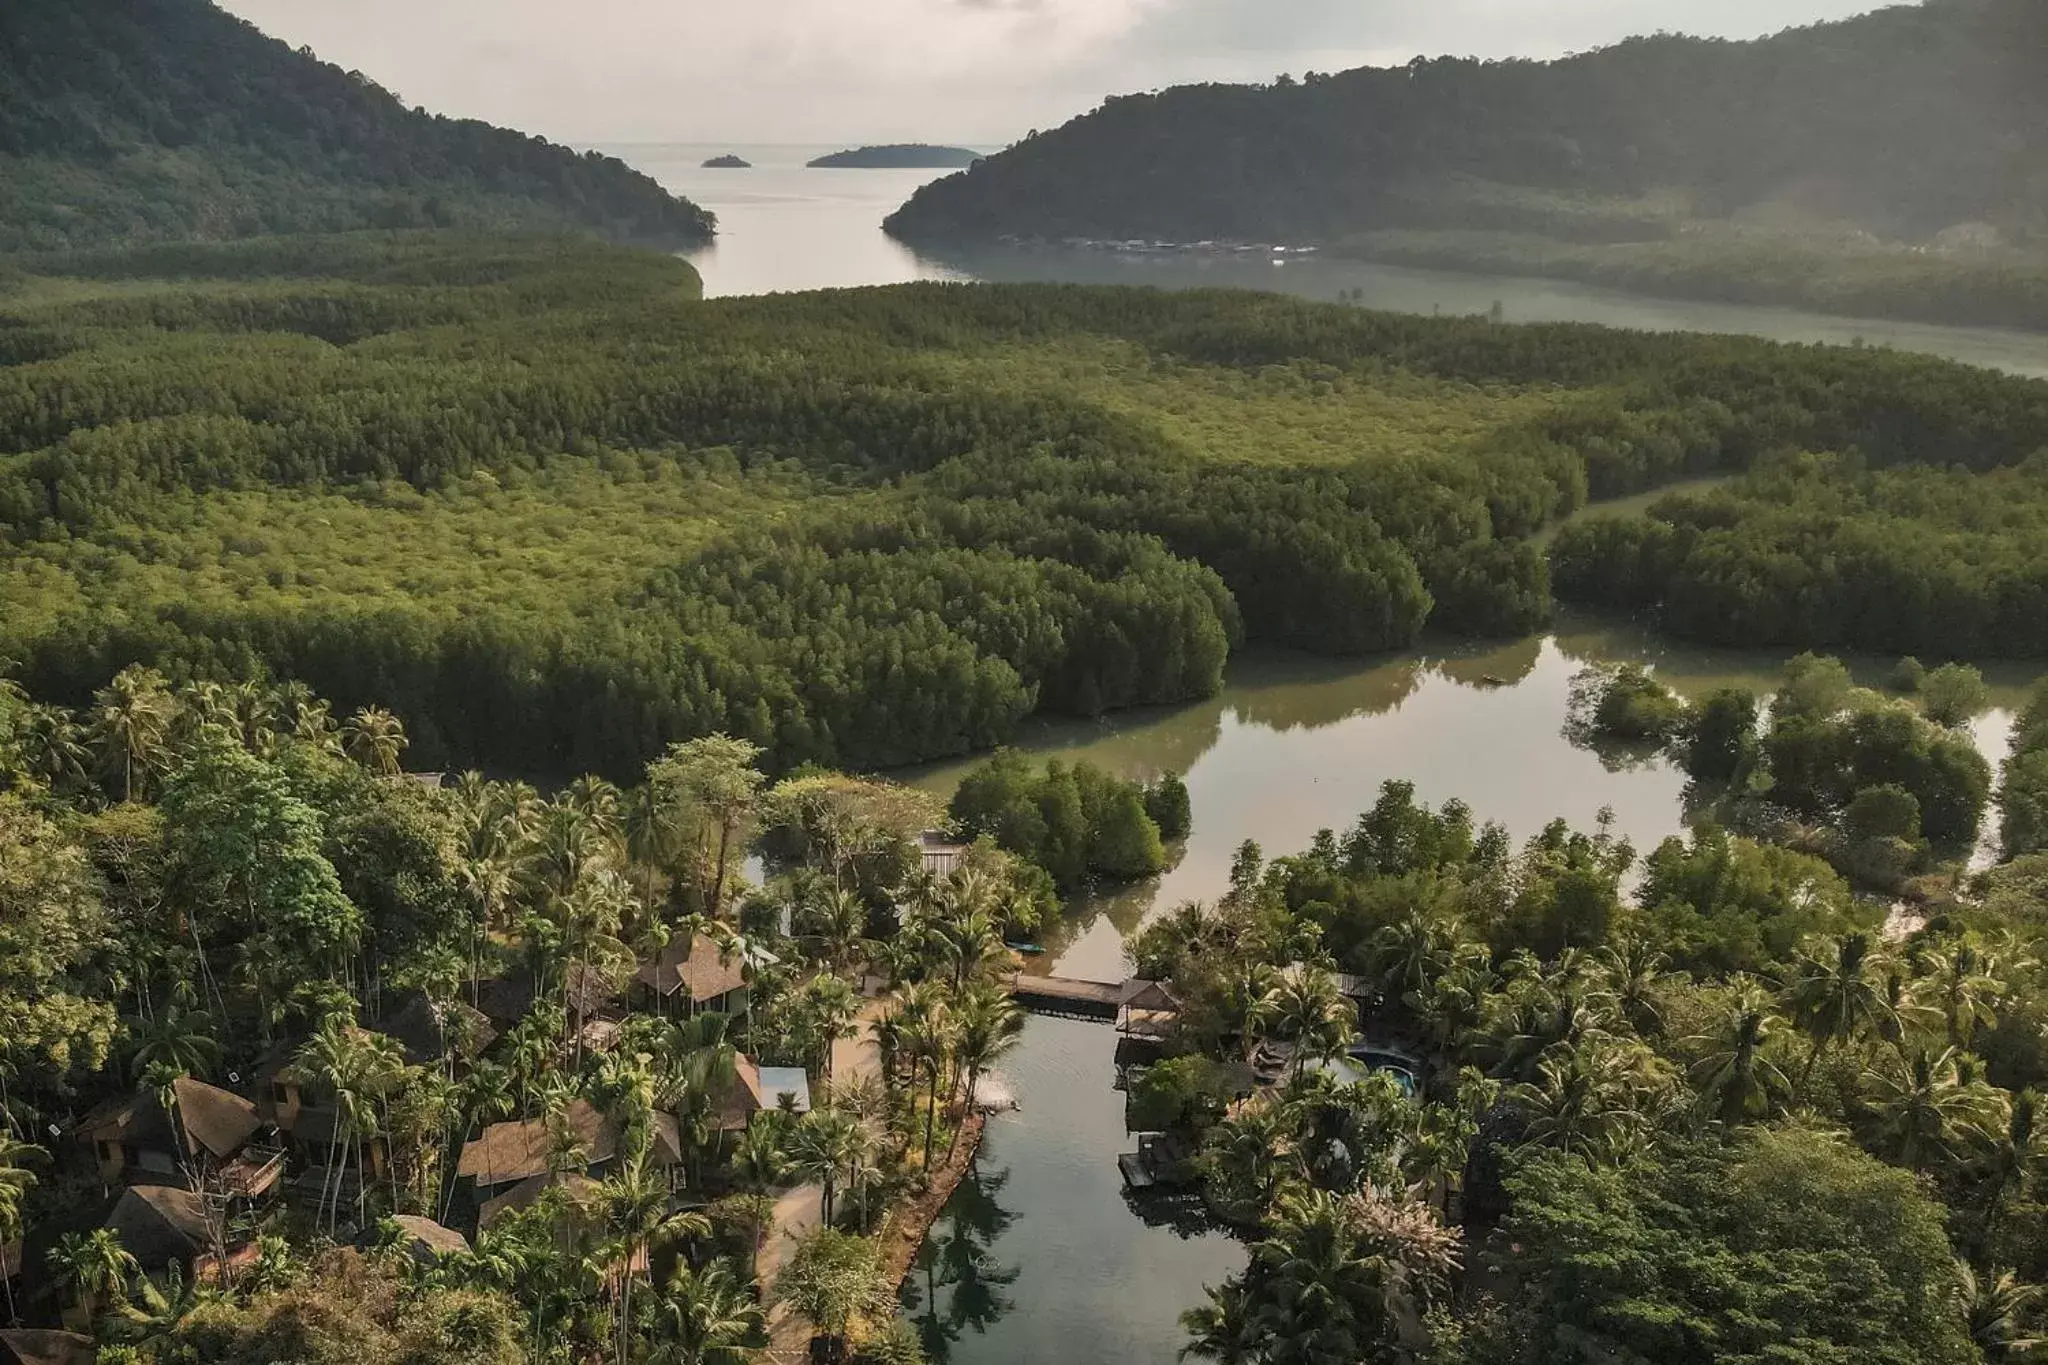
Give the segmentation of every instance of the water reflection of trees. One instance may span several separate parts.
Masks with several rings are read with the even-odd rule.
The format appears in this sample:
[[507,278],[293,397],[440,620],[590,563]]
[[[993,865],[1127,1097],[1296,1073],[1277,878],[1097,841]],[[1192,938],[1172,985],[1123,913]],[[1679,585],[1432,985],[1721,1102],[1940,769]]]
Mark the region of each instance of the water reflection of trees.
[[1010,1170],[991,1171],[978,1166],[971,1170],[952,1196],[915,1259],[901,1295],[905,1314],[917,1326],[928,1361],[941,1365],[950,1359],[952,1346],[969,1330],[982,1334],[1016,1306],[1005,1289],[1018,1278],[1018,1269],[1004,1266],[990,1254],[990,1246],[1015,1221],[1017,1214],[1001,1206],[999,1196],[1010,1180]]
[[1201,1198],[1177,1193],[1143,1192],[1135,1191],[1126,1186],[1122,1193],[1127,1208],[1149,1228],[1170,1231],[1183,1240],[1189,1240],[1216,1232],[1233,1233],[1231,1229],[1212,1216]]

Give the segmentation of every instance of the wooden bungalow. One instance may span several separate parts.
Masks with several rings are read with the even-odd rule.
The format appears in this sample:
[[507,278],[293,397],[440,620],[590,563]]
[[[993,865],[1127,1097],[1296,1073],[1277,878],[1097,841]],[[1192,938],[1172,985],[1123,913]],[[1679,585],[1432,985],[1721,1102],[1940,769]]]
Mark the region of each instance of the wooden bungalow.
[[785,1109],[798,1114],[809,1112],[811,1105],[808,1076],[802,1068],[762,1067],[742,1053],[735,1058],[733,1074],[720,1104],[716,1120],[717,1130],[722,1133],[741,1132],[748,1128],[759,1113]]
[[358,1183],[356,1137],[361,1137],[363,1176],[373,1182],[385,1176],[389,1158],[388,1141],[380,1131],[351,1136],[341,1131],[332,1098],[321,1085],[298,1080],[291,1066],[299,1044],[281,1042],[260,1064],[255,1075],[257,1112],[277,1128],[280,1139],[301,1168],[290,1183],[295,1198],[307,1204],[329,1196],[342,1205],[355,1202]]
[[548,1119],[513,1120],[489,1125],[480,1137],[465,1144],[458,1163],[457,1176],[472,1178],[480,1202],[505,1187],[559,1170],[580,1169],[593,1176],[608,1170],[617,1157],[621,1126],[600,1113],[589,1101],[580,1098],[571,1102],[552,1124]]
[[664,1005],[679,1008],[684,1018],[707,1012],[737,1014],[745,1009],[746,986],[738,959],[728,957],[713,940],[703,934],[676,933],[656,957],[640,966],[634,979]]
[[0,1331],[0,1365],[91,1365],[96,1357],[97,1345],[91,1337],[68,1331],[39,1329],[15,1328]]
[[399,1246],[418,1263],[429,1266],[443,1256],[464,1253],[470,1249],[470,1242],[461,1233],[432,1220],[418,1215],[396,1215],[391,1220],[399,1230]]
[[104,1222],[147,1273],[157,1273],[174,1263],[189,1270],[214,1251],[216,1231],[224,1215],[212,1209],[202,1197],[182,1187],[159,1185],[134,1185],[123,1191]]
[[499,1034],[497,1028],[483,1012],[460,1001],[437,1003],[420,991],[409,992],[392,1011],[371,1027],[374,1031],[394,1039],[400,1045],[408,1065],[439,1065],[450,1059],[467,1062],[481,1054]]
[[1138,1038],[1160,1039],[1169,1036],[1179,1020],[1180,1003],[1163,983],[1133,978],[1123,984],[1117,1011],[1117,1029],[1126,1035]]
[[943,880],[958,869],[968,852],[968,845],[953,840],[942,831],[926,830],[919,835],[918,843],[921,869],[929,876]]
[[74,1129],[75,1136],[93,1146],[103,1184],[109,1187],[130,1180],[148,1181],[179,1180],[196,1170],[232,1198],[256,1198],[271,1191],[283,1172],[284,1152],[278,1145],[253,1141],[268,1126],[253,1101],[188,1076],[172,1082],[173,1111],[166,1112],[155,1088],[107,1102],[87,1115]]

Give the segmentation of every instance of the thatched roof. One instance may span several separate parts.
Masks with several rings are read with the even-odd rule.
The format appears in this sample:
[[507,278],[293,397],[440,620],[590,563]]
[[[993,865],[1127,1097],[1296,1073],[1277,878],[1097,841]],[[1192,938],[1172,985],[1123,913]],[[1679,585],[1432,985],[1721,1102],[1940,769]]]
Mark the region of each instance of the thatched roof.
[[[458,1164],[457,1175],[474,1177],[480,1186],[495,1186],[544,1174],[558,1164],[554,1156],[558,1148],[551,1125],[544,1118],[491,1124],[481,1137],[465,1145]],[[616,1156],[619,1133],[618,1124],[604,1117],[586,1100],[578,1098],[563,1109],[559,1122],[573,1134],[584,1156],[582,1164],[599,1164]]]
[[1124,983],[1121,1004],[1122,1008],[1128,1010],[1169,1012],[1178,1011],[1180,1007],[1178,1000],[1163,983],[1135,978]]
[[112,1230],[145,1270],[156,1271],[173,1262],[186,1263],[210,1247],[210,1225],[202,1200],[187,1189],[169,1186],[131,1186],[123,1192],[102,1225]]
[[657,1111],[650,1115],[649,1123],[650,1137],[648,1157],[658,1166],[679,1166],[683,1164],[684,1156],[679,1123],[673,1114]]
[[17,1328],[0,1331],[0,1365],[90,1365],[96,1355],[96,1346],[92,1338],[67,1331]]
[[580,1205],[592,1202],[598,1190],[597,1183],[581,1173],[572,1172],[547,1172],[527,1178],[497,1197],[486,1202],[479,1209],[479,1232],[485,1231],[505,1214],[530,1206],[548,1190],[559,1187],[567,1192],[572,1200]]
[[642,965],[635,977],[665,998],[686,989],[693,1003],[709,1002],[741,988],[745,983],[738,960],[725,961],[717,944],[705,935],[678,932],[653,960]]
[[486,1014],[460,1001],[439,1005],[420,992],[410,992],[402,1004],[374,1026],[374,1030],[400,1042],[407,1062],[417,1066],[435,1063],[450,1055],[471,1056],[485,1048],[498,1034]]
[[523,971],[512,975],[483,981],[477,988],[476,1005],[492,1024],[503,1030],[518,1024],[531,1012],[534,996],[531,980]]
[[460,1253],[469,1251],[469,1242],[461,1233],[425,1217],[414,1215],[395,1215],[392,1220],[404,1235],[405,1240],[403,1244],[410,1253],[423,1262],[430,1261],[442,1255]]
[[[174,1100],[182,1127],[190,1139],[218,1159],[228,1159],[240,1150],[262,1123],[251,1100],[189,1077],[182,1077],[173,1082]],[[110,1141],[177,1151],[181,1145],[154,1088],[104,1103],[81,1120],[74,1132],[90,1142]]]
[[574,964],[566,969],[564,991],[566,1008],[577,1020],[585,1019],[616,1007],[620,1001],[620,987],[612,977],[601,969],[585,964]]

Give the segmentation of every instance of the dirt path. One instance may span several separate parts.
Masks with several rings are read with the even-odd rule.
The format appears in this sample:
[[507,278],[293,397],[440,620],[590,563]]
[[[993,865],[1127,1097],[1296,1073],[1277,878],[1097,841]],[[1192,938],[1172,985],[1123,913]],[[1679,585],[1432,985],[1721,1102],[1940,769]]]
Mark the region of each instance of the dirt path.
[[[810,1325],[774,1301],[773,1286],[784,1263],[799,1241],[817,1228],[822,1220],[822,1188],[814,1183],[791,1188],[779,1197],[767,1237],[757,1260],[757,1274],[767,1303],[770,1344],[761,1358],[775,1363],[808,1361]],[[871,1027],[884,1008],[881,1000],[864,1003],[852,1035],[835,1041],[832,1054],[832,1075],[839,1080],[880,1077],[880,1056]]]

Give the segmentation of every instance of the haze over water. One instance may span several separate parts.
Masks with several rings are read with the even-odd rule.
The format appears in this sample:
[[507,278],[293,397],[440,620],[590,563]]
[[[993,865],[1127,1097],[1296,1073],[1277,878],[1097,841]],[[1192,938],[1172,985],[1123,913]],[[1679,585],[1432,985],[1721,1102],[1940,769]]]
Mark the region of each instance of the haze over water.
[[[1793,310],[1649,298],[1564,281],[1433,271],[1313,256],[1276,265],[1266,258],[1126,254],[1095,250],[992,248],[937,260],[893,241],[880,224],[922,184],[951,172],[940,170],[810,170],[804,163],[841,146],[678,144],[614,144],[602,148],[719,215],[719,241],[689,256],[704,277],[707,297],[943,279],[1157,285],[1166,288],[1243,287],[1332,301],[1343,291],[1363,290],[1365,306],[1412,313],[1484,314],[1497,302],[1510,322],[1586,322],[1637,329],[1746,333],[1792,342],[1891,346],[2048,379],[2048,338],[2019,332],[1842,318]],[[700,163],[729,151],[754,164],[751,170],[713,170]]]

